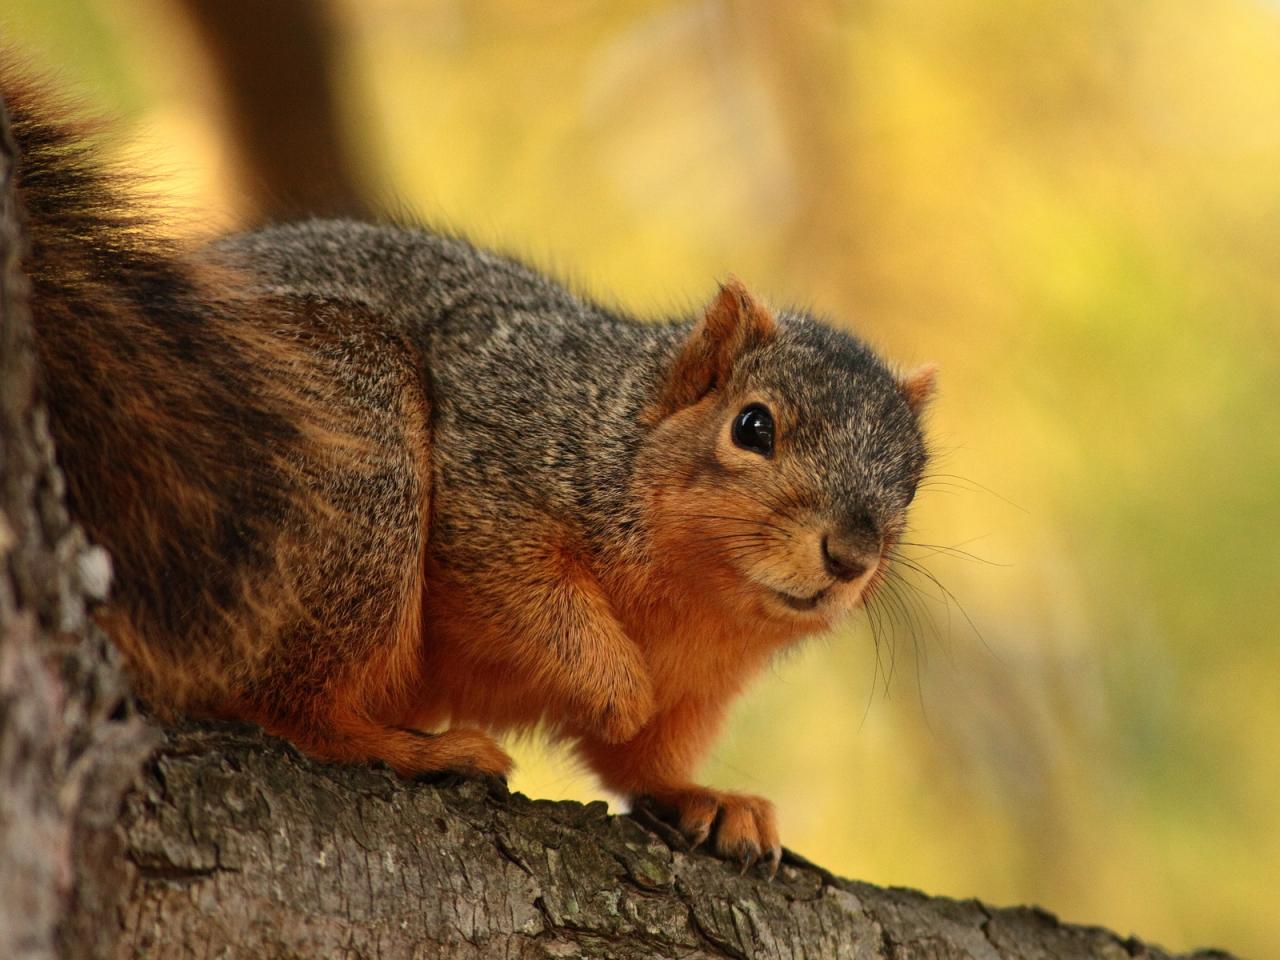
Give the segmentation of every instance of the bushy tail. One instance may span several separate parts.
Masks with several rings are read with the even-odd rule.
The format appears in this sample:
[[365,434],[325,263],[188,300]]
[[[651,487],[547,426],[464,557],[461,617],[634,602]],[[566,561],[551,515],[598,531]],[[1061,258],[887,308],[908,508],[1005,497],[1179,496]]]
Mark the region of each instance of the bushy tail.
[[247,572],[268,564],[270,543],[290,495],[279,471],[280,453],[297,444],[297,420],[271,380],[272,352],[287,349],[273,331],[272,306],[235,295],[244,286],[161,233],[127,181],[100,161],[92,129],[68,116],[65,106],[27,85],[6,80],[2,85],[19,154],[16,175],[34,331],[41,368],[40,389],[67,484],[68,505],[93,539],[110,549],[116,574],[112,608],[122,625],[116,638],[136,636],[135,660],[145,659],[186,638],[203,636],[235,609]]
[[42,372],[41,390],[67,484],[68,505],[93,539],[109,548],[116,569],[114,593],[99,618],[130,660],[144,697],[166,712],[187,711],[252,719],[319,751],[326,736],[338,744],[342,705],[406,696],[418,652],[429,476],[429,406],[416,359],[393,330],[355,303],[263,295],[257,264],[218,262],[207,247],[187,249],[164,236],[121,179],[99,163],[91,140],[41,98],[5,87],[20,155],[16,178],[25,221],[33,323]]

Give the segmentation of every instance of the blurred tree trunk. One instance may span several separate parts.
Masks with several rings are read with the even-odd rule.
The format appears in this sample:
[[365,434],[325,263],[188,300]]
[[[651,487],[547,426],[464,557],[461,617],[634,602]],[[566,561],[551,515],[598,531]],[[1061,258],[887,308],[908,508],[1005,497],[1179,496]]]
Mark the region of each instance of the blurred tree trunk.
[[790,854],[772,883],[686,849],[660,824],[607,814],[605,805],[530,801],[489,783],[406,783],[382,768],[321,765],[252,729],[211,724],[169,732],[154,755],[155,734],[131,714],[114,656],[86,615],[86,604],[105,592],[107,561],[69,520],[36,391],[32,333],[20,265],[21,231],[11,183],[14,151],[0,103],[0,671],[0,956],[8,960],[107,958],[450,958],[509,957],[726,958],[839,957],[896,960],[935,958],[1163,958],[1166,954],[1103,930],[1066,926],[1036,909],[1001,910],[842,880]]
[[227,123],[254,218],[267,221],[313,216],[367,215],[371,209],[356,171],[340,114],[342,76],[337,57],[338,43],[332,20],[333,12],[327,0],[175,0],[195,25],[210,55],[225,104]]
[[820,307],[847,316],[863,316],[877,297],[865,247],[871,236],[859,217],[867,192],[862,179],[853,101],[855,94],[844,25],[853,15],[852,7],[837,0],[809,0],[794,5],[768,0],[734,0],[733,29],[750,62],[759,64],[766,74],[787,143],[787,156],[795,167],[794,180],[799,191],[795,213],[777,247],[783,276]]

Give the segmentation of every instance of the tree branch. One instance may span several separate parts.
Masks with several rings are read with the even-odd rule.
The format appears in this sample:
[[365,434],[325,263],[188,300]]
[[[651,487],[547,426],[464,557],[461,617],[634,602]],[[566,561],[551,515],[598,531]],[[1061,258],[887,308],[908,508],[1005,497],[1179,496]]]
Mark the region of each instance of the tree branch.
[[960,902],[842,880],[790,854],[772,883],[697,852],[673,851],[658,835],[630,816],[608,816],[604,803],[534,801],[487,782],[407,783],[385,769],[320,765],[250,727],[195,726],[171,733],[126,804],[121,824],[128,866],[118,882],[120,956],[319,957],[399,958],[556,957],[836,958],[1165,958],[1168,954],[1101,929],[1065,925],[1039,909],[992,909],[976,901]]

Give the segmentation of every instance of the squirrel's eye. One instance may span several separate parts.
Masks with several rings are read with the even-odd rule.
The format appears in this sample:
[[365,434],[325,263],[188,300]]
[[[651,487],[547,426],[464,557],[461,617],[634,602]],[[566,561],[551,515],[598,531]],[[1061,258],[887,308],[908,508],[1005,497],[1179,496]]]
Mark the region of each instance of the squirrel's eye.
[[743,409],[735,418],[732,425],[732,440],[739,447],[767,457],[772,454],[774,443],[774,420],[768,408],[760,404],[752,404]]

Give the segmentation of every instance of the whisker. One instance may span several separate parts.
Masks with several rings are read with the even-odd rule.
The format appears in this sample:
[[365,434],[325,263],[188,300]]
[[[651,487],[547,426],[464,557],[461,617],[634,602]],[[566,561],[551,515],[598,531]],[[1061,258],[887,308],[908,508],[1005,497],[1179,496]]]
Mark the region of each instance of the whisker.
[[898,562],[907,569],[924,577],[932,583],[945,597],[948,610],[953,603],[963,617],[974,634],[991,654],[999,659],[981,631],[956,596],[931,573],[918,563],[913,560],[895,552],[892,559]]
[[878,677],[882,671],[882,664],[880,652],[880,613],[875,602],[863,606],[867,616],[867,622],[871,631],[875,656],[875,666],[868,691],[868,697],[858,729],[861,731],[868,717],[878,684]]
[[918,587],[895,573],[894,580],[895,591],[900,597],[911,621],[911,634],[915,656],[921,661],[927,662],[928,654],[928,643],[930,638],[941,644],[942,640],[936,621],[925,608]]
[[[1010,506],[1024,513],[1030,514],[1029,510],[992,489],[974,480],[958,475],[943,473],[929,473],[921,477],[920,485],[933,480],[941,479],[958,482],[950,484],[971,491],[975,489],[995,497]],[[963,486],[965,483],[968,487]]]
[[705,536],[701,538],[704,542],[714,542],[736,540],[776,540],[775,536],[769,533],[761,531],[755,532],[729,533],[709,536]]
[[777,488],[770,486],[758,487],[747,489],[730,480],[723,488],[727,491],[750,501],[762,503],[776,514],[794,523],[798,519],[786,508],[799,506],[795,499],[794,493],[783,490],[784,497],[779,497]]
[[[897,545],[913,547],[930,551],[925,557],[939,554],[958,559],[963,559],[981,563],[991,566],[1000,567],[1012,567],[1012,564],[993,561],[959,548],[964,544],[948,546],[942,545],[927,544],[901,540]],[[974,542],[970,540],[963,543]]]
[[740,523],[768,527],[784,533],[790,533],[785,528],[768,521],[754,518],[735,516],[727,516],[715,514],[679,514],[676,519],[695,520],[714,520]]
[[[899,616],[898,621],[906,630],[918,655],[919,650],[917,637],[920,632],[920,626],[914,612],[902,595],[899,583],[890,579],[886,584],[886,596],[898,612]],[[894,655],[891,661],[891,666],[896,667],[896,635],[895,633]]]

